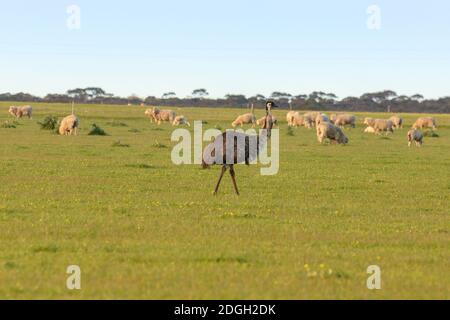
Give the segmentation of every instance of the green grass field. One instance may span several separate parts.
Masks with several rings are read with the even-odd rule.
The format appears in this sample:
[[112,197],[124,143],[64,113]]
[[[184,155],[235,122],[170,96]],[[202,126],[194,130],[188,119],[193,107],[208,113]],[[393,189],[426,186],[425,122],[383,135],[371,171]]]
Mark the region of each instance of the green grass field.
[[[359,127],[347,132],[351,142],[348,146],[318,145],[314,130],[294,129],[294,136],[288,135],[285,121],[280,126],[281,153],[279,175],[269,177],[259,175],[259,166],[237,166],[237,179],[242,195],[237,198],[227,175],[217,198],[211,195],[221,169],[201,170],[199,166],[174,166],[170,159],[172,126],[151,124],[143,115],[144,108],[119,106],[76,106],[76,113],[80,117],[82,129],[78,137],[63,137],[40,129],[37,123],[50,114],[61,117],[71,113],[68,105],[33,105],[35,112],[33,120],[22,119],[14,128],[1,128],[3,122],[14,120],[7,114],[9,103],[0,103],[0,298],[7,299],[118,299],[405,299],[450,299],[450,115],[437,115],[439,138],[426,138],[422,149],[407,147],[406,128],[386,138],[363,133],[361,122],[365,114],[359,114]],[[174,109],[190,119],[207,121],[206,129],[219,125],[224,130],[242,110],[190,109]],[[66,287],[68,265],[80,265],[82,272],[82,291],[69,291]],[[378,264],[382,270],[382,290],[371,291],[366,288],[367,268]],[[86,135],[94,122],[110,134],[104,137]],[[404,115],[408,128],[419,115]],[[113,146],[118,140],[129,147]],[[275,112],[284,121],[286,112]],[[388,117],[381,113],[373,117]]]

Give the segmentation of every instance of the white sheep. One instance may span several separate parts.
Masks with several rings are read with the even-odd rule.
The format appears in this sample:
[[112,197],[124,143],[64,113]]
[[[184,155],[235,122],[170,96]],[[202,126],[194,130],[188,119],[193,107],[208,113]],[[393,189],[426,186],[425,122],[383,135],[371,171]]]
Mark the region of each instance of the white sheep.
[[238,116],[234,122],[232,124],[233,128],[239,126],[243,127],[244,124],[252,124],[252,128],[254,128],[256,124],[256,118],[254,114],[252,113],[248,113],[243,115]]
[[342,144],[348,144],[349,140],[340,127],[338,127],[329,122],[323,122],[318,125],[316,129],[318,141],[322,144],[325,139],[328,139],[333,142],[335,143]]
[[31,106],[24,106],[20,107],[12,106],[9,109],[9,113],[13,116],[19,119],[25,116],[27,116],[30,120],[32,117],[33,110]]
[[66,117],[61,121],[59,129],[59,134],[62,135],[77,135],[77,132],[80,125],[80,121],[75,115],[71,115]]
[[423,140],[424,136],[422,132],[418,130],[414,129],[412,130],[410,130],[407,135],[408,141],[408,146],[411,147],[413,141],[415,142],[416,146],[417,147],[421,147],[423,144]]
[[181,115],[176,117],[175,118],[172,124],[174,126],[186,125],[190,127],[191,125],[190,123],[185,116]]

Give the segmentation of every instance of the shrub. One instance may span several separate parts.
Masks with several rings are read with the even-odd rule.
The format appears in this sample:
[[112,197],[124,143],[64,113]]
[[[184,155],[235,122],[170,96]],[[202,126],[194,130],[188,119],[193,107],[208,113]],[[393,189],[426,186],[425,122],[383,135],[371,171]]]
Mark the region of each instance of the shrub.
[[287,131],[287,135],[290,136],[294,136],[295,135],[294,132],[293,128],[289,126]]
[[88,135],[91,135],[104,136],[108,135],[102,128],[98,126],[94,123],[93,125],[92,123],[92,127]]
[[140,164],[135,164],[127,165],[125,166],[129,168],[142,169],[152,169],[156,168],[152,165],[146,164],[142,164],[142,163]]
[[106,124],[113,127],[127,127],[129,126],[125,123],[114,120],[115,121],[109,122]]
[[5,128],[8,129],[12,128],[16,128],[16,125],[15,124],[8,121],[5,121],[5,122],[1,124],[1,128]]
[[114,142],[113,141],[112,147],[122,147],[129,148],[130,146],[129,144],[125,144],[121,143],[121,141],[119,140]]
[[434,138],[438,138],[439,136],[440,135],[433,131],[426,131],[424,134],[425,137]]
[[154,145],[153,143],[153,147],[158,148],[167,148],[167,146],[163,144],[158,141],[155,141]]
[[47,116],[42,122],[38,122],[42,130],[55,130],[57,127],[58,123],[58,119],[56,117],[49,115],[51,116]]

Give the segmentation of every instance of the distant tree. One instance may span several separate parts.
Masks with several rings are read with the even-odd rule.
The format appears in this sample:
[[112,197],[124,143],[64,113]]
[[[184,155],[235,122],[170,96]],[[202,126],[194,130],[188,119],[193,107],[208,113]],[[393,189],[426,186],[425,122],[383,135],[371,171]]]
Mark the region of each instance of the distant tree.
[[67,95],[74,100],[85,101],[87,100],[88,96],[85,89],[79,88],[75,88],[77,89],[72,89],[67,91]]
[[386,91],[371,93],[367,93],[361,96],[362,101],[363,100],[370,100],[378,104],[383,104],[388,103],[392,100],[393,100],[397,97],[397,93],[393,91],[388,90],[384,90]]
[[113,94],[106,93],[102,88],[94,87],[89,87],[87,88],[78,88],[70,90],[67,91],[67,95],[73,100],[77,100],[79,101],[86,102],[90,100],[98,100],[102,103],[103,103],[103,99],[109,97],[107,98],[113,97]]
[[314,102],[320,104],[331,104],[336,102],[338,98],[334,93],[327,93],[320,91],[314,91],[308,96],[308,100],[311,102]]
[[165,93],[162,95],[162,99],[172,99],[177,97],[175,96],[177,96],[175,92],[167,92],[169,93]]
[[227,94],[225,97],[225,99],[229,101],[232,104],[240,105],[244,105],[248,103],[248,102],[247,98],[243,95]]
[[394,98],[393,101],[398,102],[405,102],[410,101],[410,98],[408,96],[404,95],[400,95],[400,96]]
[[106,93],[103,89],[95,87],[87,87],[89,88],[85,88],[84,91],[90,99],[95,99],[98,97],[102,97],[106,95]]
[[127,96],[128,104],[136,105],[140,105],[143,101],[144,102],[142,99],[135,94],[131,94],[128,98]]
[[207,90],[202,88],[203,89],[197,89],[192,92],[192,96],[195,98],[203,99],[208,96],[209,96],[209,94]]
[[278,92],[276,91],[271,94],[270,98],[276,100],[285,99],[283,100],[288,100],[292,98],[292,95],[288,93],[282,92]]
[[410,97],[411,100],[419,102],[419,103],[423,101],[424,100],[424,96],[420,94],[416,94]]

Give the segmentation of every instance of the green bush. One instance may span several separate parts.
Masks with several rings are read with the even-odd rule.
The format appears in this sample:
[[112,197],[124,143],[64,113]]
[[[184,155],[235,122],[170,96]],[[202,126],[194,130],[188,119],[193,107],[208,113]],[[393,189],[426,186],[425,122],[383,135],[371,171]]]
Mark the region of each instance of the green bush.
[[12,128],[16,128],[16,125],[8,121],[5,121],[5,122],[1,124],[1,128],[5,128],[8,129]]
[[113,141],[112,147],[120,147],[129,148],[130,146],[129,144],[125,144],[121,143],[121,141],[119,140],[114,142]]
[[58,121],[59,120],[55,117],[50,115],[51,116],[47,116],[42,122],[38,122],[42,130],[53,130],[57,129]]
[[108,135],[102,128],[98,126],[94,123],[93,125],[92,123],[92,127],[89,133],[87,134],[92,136],[95,135],[100,136],[104,136]]
[[167,148],[167,146],[163,144],[158,141],[154,141],[156,142],[153,144],[153,147],[158,148],[162,148],[160,149]]
[[433,131],[426,131],[424,134],[425,137],[434,138],[438,138],[439,136],[440,135]]
[[287,131],[287,135],[290,136],[294,136],[295,135],[294,132],[293,128],[289,126]]

